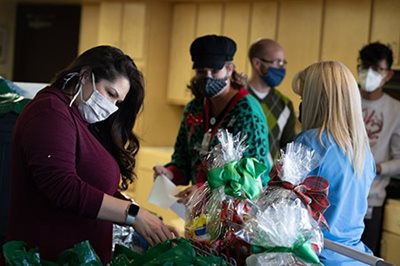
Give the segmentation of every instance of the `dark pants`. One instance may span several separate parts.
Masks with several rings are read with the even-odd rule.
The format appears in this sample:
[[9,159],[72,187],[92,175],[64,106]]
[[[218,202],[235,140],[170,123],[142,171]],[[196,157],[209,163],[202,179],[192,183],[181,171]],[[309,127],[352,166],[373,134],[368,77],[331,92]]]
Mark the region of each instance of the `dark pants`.
[[[382,232],[383,228],[382,227],[384,215],[384,205],[381,207],[374,207],[372,211],[372,215],[371,219],[364,219],[365,227],[361,240],[372,250],[375,256],[380,256],[380,247]],[[389,184],[386,188],[386,194],[387,192],[386,198],[391,198],[400,199],[400,180],[392,178]]]
[[0,253],[2,253],[1,245],[5,242],[8,221],[8,214],[10,201],[11,159],[11,148],[12,132],[18,115],[13,112],[6,113],[0,114]]
[[365,227],[361,240],[373,251],[374,255],[379,257],[380,255],[380,244],[382,232],[383,213],[384,207],[373,207],[371,219],[364,219]]

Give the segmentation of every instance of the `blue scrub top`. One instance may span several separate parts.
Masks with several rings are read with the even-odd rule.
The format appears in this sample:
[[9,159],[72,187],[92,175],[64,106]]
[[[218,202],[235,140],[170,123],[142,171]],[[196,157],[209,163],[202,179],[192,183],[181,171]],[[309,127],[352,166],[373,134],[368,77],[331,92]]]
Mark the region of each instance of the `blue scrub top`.
[[[350,247],[362,252],[373,253],[360,241],[364,228],[364,224],[363,220],[368,207],[367,198],[371,184],[375,175],[375,163],[369,147],[366,149],[363,172],[361,176],[356,176],[351,162],[342,149],[337,144],[332,137],[328,137],[327,133],[322,134],[322,143],[321,143],[316,129],[311,129],[301,133],[296,137],[295,142],[303,144],[312,149],[322,157],[319,166],[310,172],[310,175],[318,175],[327,179],[330,184],[328,198],[330,202],[330,207],[325,211],[324,215],[329,225],[329,231],[324,229],[323,232],[325,238]],[[321,262],[325,265],[366,265],[327,249],[324,249],[320,255]]]

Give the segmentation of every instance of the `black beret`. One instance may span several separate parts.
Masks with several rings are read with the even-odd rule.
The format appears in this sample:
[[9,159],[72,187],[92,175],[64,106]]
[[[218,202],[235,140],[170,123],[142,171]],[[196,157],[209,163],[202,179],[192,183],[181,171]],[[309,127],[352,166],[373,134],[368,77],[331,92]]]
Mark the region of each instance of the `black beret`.
[[196,38],[192,43],[190,49],[191,56],[193,63],[193,69],[202,68],[221,69],[227,61],[232,61],[234,55],[236,51],[236,44],[233,40],[229,38],[224,36],[210,35],[206,35]]

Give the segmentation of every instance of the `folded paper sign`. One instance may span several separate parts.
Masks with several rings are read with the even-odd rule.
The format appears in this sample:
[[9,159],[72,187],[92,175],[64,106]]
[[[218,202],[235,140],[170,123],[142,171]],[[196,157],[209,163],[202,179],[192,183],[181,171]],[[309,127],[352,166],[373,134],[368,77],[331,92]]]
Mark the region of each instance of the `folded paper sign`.
[[185,205],[177,202],[178,198],[174,196],[180,191],[178,187],[168,178],[164,175],[158,175],[154,183],[148,199],[149,202],[158,206],[162,208],[169,208],[173,211],[180,217],[185,220],[185,215],[186,209]]

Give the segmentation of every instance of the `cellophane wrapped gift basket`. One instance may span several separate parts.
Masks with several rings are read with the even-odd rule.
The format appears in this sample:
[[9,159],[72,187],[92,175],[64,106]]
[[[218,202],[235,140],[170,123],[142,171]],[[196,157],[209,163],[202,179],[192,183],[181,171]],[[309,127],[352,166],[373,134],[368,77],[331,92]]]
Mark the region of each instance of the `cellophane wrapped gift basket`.
[[320,226],[328,226],[322,214],[329,205],[327,199],[328,183],[323,177],[306,175],[318,165],[318,156],[304,146],[298,144],[290,143],[271,173],[271,179],[264,190],[261,185],[261,178],[267,169],[265,165],[259,162],[254,158],[244,158],[243,154],[246,149],[245,140],[238,135],[233,136],[225,131],[219,131],[217,135],[220,143],[205,158],[208,168],[208,181],[196,191],[189,201],[185,230],[186,237],[190,239],[194,245],[213,250],[219,255],[227,259],[228,264],[246,265],[319,265],[318,255],[323,246],[323,237]]
[[244,259],[251,254],[250,245],[240,238],[234,233],[241,229],[247,216],[251,215],[250,212],[253,204],[252,200],[261,194],[262,190],[260,176],[267,170],[266,166],[262,164],[253,158],[242,158],[243,153],[246,149],[244,139],[241,139],[239,135],[233,136],[225,131],[219,131],[217,135],[220,144],[214,147],[210,153],[205,156],[206,163],[209,169],[208,174],[208,181],[198,188],[187,204],[187,216],[185,228],[186,237],[192,240],[195,245],[199,246],[208,247],[220,255],[224,255],[229,260],[240,264],[244,263]]
[[236,233],[252,245],[253,254],[247,258],[246,263],[250,265],[308,265],[319,264],[318,255],[323,247],[323,235],[320,227],[328,227],[327,223],[323,216],[323,212],[330,206],[327,197],[329,183],[325,178],[318,176],[308,176],[311,170],[318,166],[319,156],[301,144],[289,143],[285,151],[281,153],[281,158],[270,173],[271,180],[260,196],[255,201],[256,208],[255,213],[251,218],[247,220],[242,230]]

